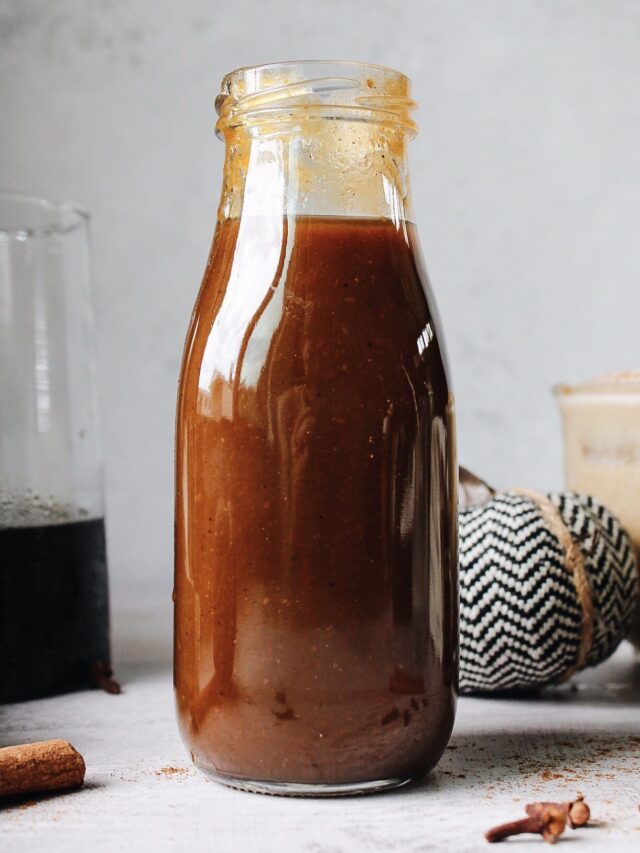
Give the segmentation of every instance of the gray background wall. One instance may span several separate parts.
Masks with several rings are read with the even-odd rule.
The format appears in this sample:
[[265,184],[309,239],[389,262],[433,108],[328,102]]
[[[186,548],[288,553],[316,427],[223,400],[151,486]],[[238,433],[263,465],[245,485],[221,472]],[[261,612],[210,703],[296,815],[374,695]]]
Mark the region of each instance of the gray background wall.
[[71,197],[92,212],[101,398],[107,469],[108,527],[117,656],[164,656],[169,653],[172,552],[172,450],[175,391],[183,338],[209,246],[217,202],[223,145],[213,137],[213,102],[222,73],[238,66],[288,58],[355,58],[396,66],[413,78],[422,132],[411,148],[416,218],[445,326],[458,401],[460,460],[498,485],[516,484],[549,489],[562,483],[559,421],[548,390],[556,380],[577,380],[602,371],[640,365],[640,193],[640,3],[629,0],[401,0],[324,0],[313,2],[238,0],[0,0],[0,186],[56,197]]

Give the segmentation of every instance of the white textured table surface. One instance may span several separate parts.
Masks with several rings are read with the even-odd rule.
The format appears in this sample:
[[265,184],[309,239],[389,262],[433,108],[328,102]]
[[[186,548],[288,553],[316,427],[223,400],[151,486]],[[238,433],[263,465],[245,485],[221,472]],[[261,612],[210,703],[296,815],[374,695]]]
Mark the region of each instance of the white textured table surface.
[[[202,777],[189,763],[174,724],[171,677],[167,668],[119,671],[125,693],[114,697],[95,691],[0,708],[0,738],[5,745],[54,737],[68,738],[84,755],[88,766],[84,789],[38,801],[10,805],[0,810],[0,850],[11,851],[182,851],[261,851],[327,853],[371,851],[488,850],[482,832],[495,823],[517,818],[528,800],[571,799],[576,791],[584,792],[600,825],[564,834],[573,849],[640,851],[640,672],[626,644],[608,664],[574,679],[574,686],[548,691],[542,699],[461,699],[452,741],[437,769],[421,784],[395,793],[341,800],[301,800],[267,797],[232,791]],[[541,839],[508,841],[508,850],[532,851]]]

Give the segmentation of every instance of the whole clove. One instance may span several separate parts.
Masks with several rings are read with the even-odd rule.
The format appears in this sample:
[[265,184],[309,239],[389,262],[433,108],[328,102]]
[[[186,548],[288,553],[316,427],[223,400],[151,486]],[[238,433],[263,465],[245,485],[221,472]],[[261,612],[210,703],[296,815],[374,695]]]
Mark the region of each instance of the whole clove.
[[519,820],[503,824],[490,829],[485,835],[486,840],[491,843],[499,842],[512,836],[523,834],[540,834],[547,843],[555,843],[564,831],[568,819],[565,811],[552,804],[543,806],[533,814]]
[[121,689],[120,685],[113,677],[113,672],[110,663],[106,661],[96,661],[89,666],[89,679],[91,686],[102,690],[113,695],[121,694]]

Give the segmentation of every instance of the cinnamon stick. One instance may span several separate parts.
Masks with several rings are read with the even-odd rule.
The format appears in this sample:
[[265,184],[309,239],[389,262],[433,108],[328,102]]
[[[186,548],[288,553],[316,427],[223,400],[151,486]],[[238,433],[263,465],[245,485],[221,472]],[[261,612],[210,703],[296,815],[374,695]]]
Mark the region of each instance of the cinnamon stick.
[[85,773],[85,763],[83,758],[71,744],[63,740],[56,739],[29,744],[25,744],[0,749],[0,796],[52,791],[74,788],[82,785]]

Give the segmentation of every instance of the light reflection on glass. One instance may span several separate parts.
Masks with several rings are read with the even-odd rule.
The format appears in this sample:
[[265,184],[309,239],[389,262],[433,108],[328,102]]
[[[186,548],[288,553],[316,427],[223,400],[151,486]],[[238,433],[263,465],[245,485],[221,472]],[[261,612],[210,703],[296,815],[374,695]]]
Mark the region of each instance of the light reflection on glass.
[[39,433],[49,432],[51,407],[48,336],[46,309],[42,292],[36,294],[34,309],[34,374],[36,398],[36,413],[37,429]]
[[[209,395],[216,375],[232,383],[239,369],[244,382],[254,385],[260,372],[271,335],[272,324],[281,310],[281,296],[268,312],[267,306],[260,312],[260,305],[267,298],[270,288],[277,286],[282,255],[284,223],[281,212],[284,189],[284,171],[279,140],[265,140],[252,148],[249,160],[245,206],[239,226],[238,237],[231,270],[223,301],[206,344],[199,377],[199,389]],[[272,198],[279,213],[271,214],[264,207],[264,198]],[[253,317],[260,313],[261,317],[253,327],[249,338],[245,335]],[[260,205],[251,203],[253,198],[260,199]],[[238,364],[242,352],[242,365]],[[257,194],[258,181],[261,189]]]
[[433,330],[431,324],[427,323],[417,340],[417,345],[420,357],[422,357],[426,351],[434,336]]

